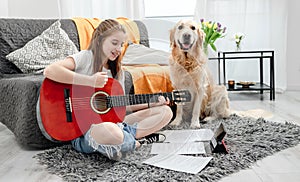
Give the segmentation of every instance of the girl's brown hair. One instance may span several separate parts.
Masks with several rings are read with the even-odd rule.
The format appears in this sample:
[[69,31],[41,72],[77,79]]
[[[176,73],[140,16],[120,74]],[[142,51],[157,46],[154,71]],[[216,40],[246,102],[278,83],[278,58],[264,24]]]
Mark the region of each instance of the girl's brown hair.
[[[93,65],[93,72],[95,73],[103,69],[103,58],[104,54],[103,49],[103,43],[106,38],[114,33],[114,32],[119,31],[126,33],[126,31],[124,27],[117,21],[113,19],[108,19],[103,21],[102,21],[93,33],[92,37],[88,50],[91,50],[93,53],[94,62]],[[117,57],[114,61],[108,60],[108,65],[113,77],[117,79],[118,79],[121,69],[121,65],[122,53],[121,55]]]

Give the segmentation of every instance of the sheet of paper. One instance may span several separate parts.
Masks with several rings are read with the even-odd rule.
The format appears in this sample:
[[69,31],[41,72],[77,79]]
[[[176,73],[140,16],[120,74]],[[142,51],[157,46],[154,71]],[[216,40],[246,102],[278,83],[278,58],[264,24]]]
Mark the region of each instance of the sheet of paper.
[[195,130],[166,130],[161,133],[164,133],[166,136],[166,140],[163,142],[176,143],[182,143],[200,141],[207,141],[211,140],[214,135],[213,131],[210,129],[197,129]]
[[204,143],[202,142],[189,142],[185,143],[153,143],[152,146],[151,150],[151,154],[191,154],[204,154],[206,153]]
[[150,165],[151,165],[162,168],[183,172],[194,174],[196,174],[202,170],[209,162],[212,158],[213,157],[197,157],[181,155],[173,154],[158,154],[153,157],[146,160],[143,163]]

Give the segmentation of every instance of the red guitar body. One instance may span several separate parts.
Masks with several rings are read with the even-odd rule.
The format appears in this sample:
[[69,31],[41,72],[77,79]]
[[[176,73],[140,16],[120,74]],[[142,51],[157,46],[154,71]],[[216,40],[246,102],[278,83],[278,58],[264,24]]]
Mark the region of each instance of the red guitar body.
[[[52,139],[60,141],[68,141],[76,138],[84,134],[89,129],[91,125],[103,122],[122,122],[126,114],[126,106],[122,106],[100,109],[97,110],[97,99],[105,94],[110,95],[124,95],[122,87],[117,80],[109,79],[104,88],[97,88],[85,86],[59,83],[46,78],[43,82],[40,91],[40,112],[42,123],[42,127],[43,133],[47,133]],[[68,109],[66,105],[70,104]]]
[[103,122],[111,122],[116,123],[121,122],[125,119],[127,105],[133,105],[145,103],[156,102],[159,96],[163,96],[176,103],[179,102],[189,102],[191,99],[191,95],[189,91],[185,90],[161,93],[124,95],[123,88],[117,80],[109,78],[104,88],[96,88],[87,86],[68,84],[59,83],[46,78],[43,82],[40,91],[39,105],[41,121],[38,124],[43,134],[49,139],[55,141],[69,141],[82,135],[87,132],[92,124],[97,124]]

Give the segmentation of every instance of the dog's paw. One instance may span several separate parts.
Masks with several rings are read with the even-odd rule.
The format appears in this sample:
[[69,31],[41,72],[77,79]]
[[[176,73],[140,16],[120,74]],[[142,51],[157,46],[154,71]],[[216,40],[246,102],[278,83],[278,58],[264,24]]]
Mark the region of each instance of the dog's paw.
[[182,120],[183,119],[176,118],[169,124],[172,126],[179,126],[181,124]]
[[206,122],[215,120],[216,119],[218,118],[211,116],[207,116],[209,117],[206,117],[202,120]]
[[197,121],[192,121],[190,127],[191,128],[200,128],[200,125],[199,120],[195,120]]

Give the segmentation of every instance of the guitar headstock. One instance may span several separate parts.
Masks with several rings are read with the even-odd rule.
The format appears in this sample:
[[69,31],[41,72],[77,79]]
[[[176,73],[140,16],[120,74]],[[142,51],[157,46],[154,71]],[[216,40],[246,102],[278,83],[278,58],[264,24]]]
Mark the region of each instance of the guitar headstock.
[[187,90],[174,90],[172,93],[173,98],[172,96],[172,98],[174,102],[190,102],[191,100],[191,93]]

